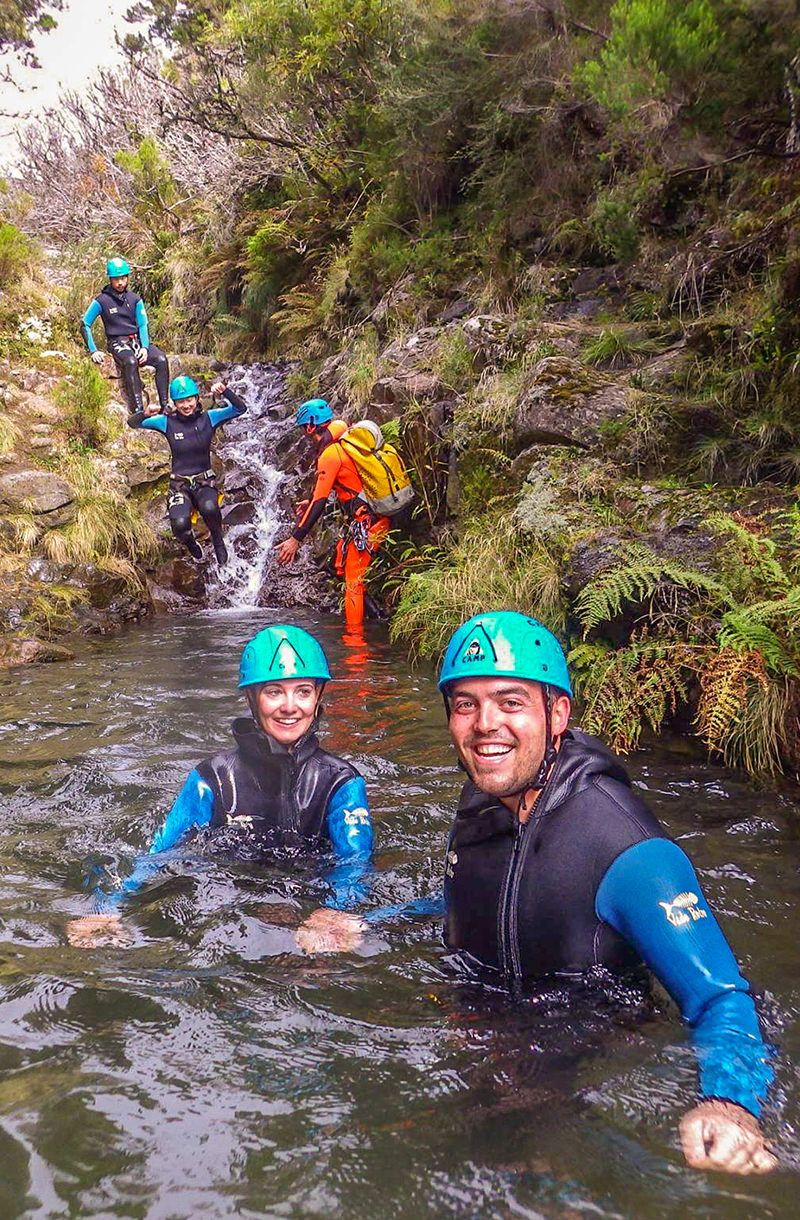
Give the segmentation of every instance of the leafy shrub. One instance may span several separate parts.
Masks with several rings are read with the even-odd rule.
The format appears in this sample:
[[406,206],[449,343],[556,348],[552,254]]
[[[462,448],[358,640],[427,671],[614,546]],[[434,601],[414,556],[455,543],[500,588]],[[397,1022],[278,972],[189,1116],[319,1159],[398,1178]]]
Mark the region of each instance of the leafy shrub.
[[616,261],[627,261],[635,258],[639,250],[641,235],[629,197],[623,193],[608,191],[599,193],[588,217],[588,228],[594,243],[602,254]]
[[121,430],[119,422],[105,409],[110,398],[110,390],[107,380],[88,359],[78,358],[70,362],[67,375],[57,388],[54,397],[64,414],[64,428],[68,438],[93,448],[97,448]]
[[27,269],[33,255],[33,244],[27,236],[11,223],[3,222],[0,226],[0,290],[7,291],[19,281]]
[[600,103],[612,112],[623,113],[642,100],[666,95],[672,85],[690,91],[697,86],[708,66],[713,63],[721,38],[720,28],[710,0],[616,0],[610,11],[612,32],[597,58],[581,66],[576,77]]

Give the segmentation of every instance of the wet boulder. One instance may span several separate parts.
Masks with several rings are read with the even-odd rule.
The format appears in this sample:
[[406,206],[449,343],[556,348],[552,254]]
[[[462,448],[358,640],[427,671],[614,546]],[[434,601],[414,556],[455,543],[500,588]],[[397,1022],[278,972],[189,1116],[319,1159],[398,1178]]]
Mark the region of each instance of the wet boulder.
[[0,504],[12,511],[27,511],[33,513],[37,524],[46,529],[64,526],[74,519],[76,510],[74,490],[66,480],[52,472],[35,469],[22,469],[0,475]]
[[50,663],[73,660],[76,654],[65,646],[48,641],[46,642],[34,637],[22,635],[13,635],[0,640],[0,668],[11,668],[22,665],[36,663]]

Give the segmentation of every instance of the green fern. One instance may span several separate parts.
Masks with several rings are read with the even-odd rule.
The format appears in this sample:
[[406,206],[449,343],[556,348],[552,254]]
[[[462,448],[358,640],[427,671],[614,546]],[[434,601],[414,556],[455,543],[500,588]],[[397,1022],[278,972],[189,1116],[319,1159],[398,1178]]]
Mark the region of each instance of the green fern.
[[761,593],[770,592],[783,593],[790,585],[789,577],[776,557],[777,549],[775,541],[760,530],[756,521],[745,522],[728,513],[713,513],[706,520],[706,525],[728,539],[728,556],[727,573],[733,591],[744,594],[754,585]]
[[[794,586],[783,598],[757,603],[727,612],[723,617],[718,639],[720,647],[731,649],[738,654],[756,652],[761,655],[768,670],[773,674],[797,676],[800,657],[800,631],[798,624],[800,613],[800,586]],[[782,635],[777,633],[770,624],[782,627]]]
[[626,752],[636,748],[645,725],[657,732],[688,697],[688,678],[697,663],[698,651],[678,640],[653,638],[646,631],[632,638],[625,648],[615,649],[604,642],[581,643],[570,651],[568,659],[583,706],[581,725],[586,731],[600,735],[615,749]]
[[676,561],[659,557],[644,547],[631,544],[624,549],[623,556],[618,565],[600,574],[576,599],[575,612],[585,634],[602,623],[616,618],[626,604],[652,603],[657,594],[674,601],[674,595],[678,588],[688,591],[703,599],[710,608],[728,604],[732,601],[729,589],[719,581],[697,570],[686,568]]

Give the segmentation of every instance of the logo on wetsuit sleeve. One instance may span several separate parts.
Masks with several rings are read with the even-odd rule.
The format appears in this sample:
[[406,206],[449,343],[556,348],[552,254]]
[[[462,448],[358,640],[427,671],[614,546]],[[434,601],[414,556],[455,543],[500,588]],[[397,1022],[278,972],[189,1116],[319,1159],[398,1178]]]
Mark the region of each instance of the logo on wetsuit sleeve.
[[253,830],[254,821],[251,815],[231,813],[226,813],[226,825],[249,830]]
[[707,912],[698,906],[699,900],[698,896],[691,892],[685,892],[677,895],[671,902],[658,902],[664,910],[667,920],[675,927],[687,926],[690,922],[694,922],[707,918]]
[[344,815],[344,823],[349,826],[358,825],[370,825],[370,816],[368,811],[362,807],[352,810],[345,810]]

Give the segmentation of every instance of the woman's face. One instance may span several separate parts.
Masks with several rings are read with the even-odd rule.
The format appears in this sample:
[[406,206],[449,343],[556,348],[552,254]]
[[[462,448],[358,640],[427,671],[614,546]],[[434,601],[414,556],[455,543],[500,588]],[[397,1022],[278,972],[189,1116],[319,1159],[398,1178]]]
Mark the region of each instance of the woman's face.
[[261,729],[282,744],[288,746],[298,741],[309,729],[313,723],[321,693],[321,685],[308,679],[287,679],[268,683],[261,687],[255,699],[256,717]]

